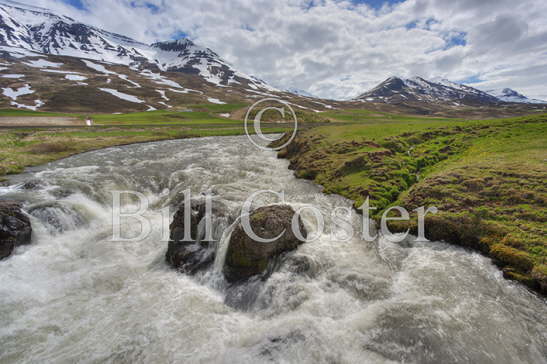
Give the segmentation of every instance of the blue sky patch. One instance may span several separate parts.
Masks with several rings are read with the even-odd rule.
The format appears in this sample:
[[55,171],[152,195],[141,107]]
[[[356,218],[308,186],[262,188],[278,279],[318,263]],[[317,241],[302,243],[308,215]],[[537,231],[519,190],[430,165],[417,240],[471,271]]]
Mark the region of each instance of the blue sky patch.
[[130,4],[131,7],[136,8],[148,8],[151,12],[152,14],[156,14],[160,12],[162,10],[157,5],[144,1],[131,1]]
[[445,38],[446,43],[445,50],[457,46],[466,46],[467,42],[466,38],[467,34],[466,32],[459,32],[457,33],[452,35],[446,39]]
[[178,40],[182,39],[189,38],[189,35],[185,32],[181,30],[179,30],[175,32],[169,37],[173,40]]
[[352,0],[350,1],[354,4],[365,4],[375,9],[379,9],[386,4],[391,5],[393,5],[404,2],[406,0]]
[[417,28],[418,22],[418,20],[416,20],[406,24],[405,27],[408,30],[412,29]]
[[481,80],[479,75],[474,75],[472,76],[462,80],[459,80],[458,83],[468,84],[479,83],[484,81],[482,80]]
[[86,8],[83,1],[81,0],[62,0],[63,2],[76,8],[81,10],[85,10]]

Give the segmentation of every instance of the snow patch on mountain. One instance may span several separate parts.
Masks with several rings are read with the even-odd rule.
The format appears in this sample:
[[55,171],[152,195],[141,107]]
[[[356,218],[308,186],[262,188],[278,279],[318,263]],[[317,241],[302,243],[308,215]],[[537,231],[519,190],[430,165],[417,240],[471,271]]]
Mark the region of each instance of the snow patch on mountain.
[[73,74],[68,74],[64,77],[67,79],[73,81],[82,81],[87,80],[87,77],[79,75]]
[[40,59],[36,60],[32,60],[27,62],[24,62],[25,65],[35,68],[59,68],[64,64],[62,63],[57,63],[48,61],[44,59]]
[[210,103],[219,104],[226,104],[226,103],[218,99],[209,97],[208,100]]
[[32,105],[21,104],[17,102],[13,101],[11,101],[11,105],[17,107],[17,108],[21,108],[28,109],[33,111],[37,111],[37,109],[44,105],[44,104],[45,103],[38,99],[34,101],[35,103],[36,104]]
[[35,93],[33,92],[35,91],[31,89],[30,85],[26,84],[24,87],[16,88],[18,89],[7,88],[3,88],[3,95],[14,100],[15,100],[20,96],[26,95]]
[[39,71],[49,73],[66,74],[80,74],[80,73],[72,71],[57,70],[47,69],[42,69]]
[[26,76],[23,74],[5,74],[0,77],[4,78],[8,78],[13,79],[23,78]]
[[161,96],[164,100],[169,101],[171,100],[166,96],[166,91],[164,90],[155,90],[159,93],[160,93]]
[[158,84],[165,85],[176,88],[184,89],[184,87],[178,83],[162,76],[161,74],[154,73],[148,70],[141,71],[141,75],[152,80],[156,83]]
[[39,55],[41,54],[34,52],[30,51],[26,49],[17,47],[7,46],[2,42],[2,38],[0,38],[0,55],[2,51],[3,52],[7,53],[11,57],[20,59],[20,58],[41,56]]
[[144,101],[135,96],[123,93],[113,89],[105,88],[99,88],[100,91],[106,92],[114,96],[123,100],[135,103],[144,103]]
[[88,68],[90,68],[100,73],[107,74],[115,74],[117,73],[108,70],[102,65],[94,63],[90,61],[86,60],[82,60]]
[[129,79],[127,75],[122,74],[118,74],[117,73],[118,77],[131,84],[136,88],[141,88],[141,85]]

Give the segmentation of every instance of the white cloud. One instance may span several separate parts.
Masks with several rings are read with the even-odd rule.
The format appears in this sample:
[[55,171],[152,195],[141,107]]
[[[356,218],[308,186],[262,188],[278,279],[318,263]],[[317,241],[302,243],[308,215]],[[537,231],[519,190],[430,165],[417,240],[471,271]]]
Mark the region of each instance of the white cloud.
[[[88,10],[84,12],[64,4],[58,0],[19,0],[59,11],[82,21],[147,42],[169,39],[175,32],[184,31],[197,43],[211,48],[244,72],[253,74],[279,87],[303,89],[320,96],[337,98],[355,96],[391,75],[441,77],[457,80],[479,77],[483,82],[476,84],[482,88],[511,87],[531,97],[547,99],[547,72],[544,67],[547,63],[547,19],[547,2],[540,0],[525,0],[517,2],[510,0],[409,0],[394,6],[386,6],[376,11],[365,5],[356,5],[348,1],[322,0],[199,0],[83,0]],[[460,42],[451,43],[459,34]],[[467,43],[458,45],[464,37]],[[146,3],[155,5],[147,8]]]

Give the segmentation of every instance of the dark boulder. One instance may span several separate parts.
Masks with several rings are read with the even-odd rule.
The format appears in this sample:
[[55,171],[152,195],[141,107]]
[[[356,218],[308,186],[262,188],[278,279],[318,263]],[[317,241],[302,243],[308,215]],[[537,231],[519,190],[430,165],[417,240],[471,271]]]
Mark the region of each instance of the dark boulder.
[[43,188],[44,185],[42,181],[38,179],[33,179],[25,181],[21,187],[24,190],[38,190],[42,188]]
[[[263,279],[267,278],[275,268],[282,254],[297,249],[303,242],[296,237],[291,225],[295,211],[289,205],[274,205],[258,208],[250,214],[250,225],[255,234],[263,239],[272,239],[283,233],[277,240],[269,243],[257,242],[247,235],[241,223],[237,225],[232,233],[227,251],[223,272],[227,281],[232,283],[244,281],[254,276],[261,275]],[[300,217],[297,218],[302,237],[307,237],[307,232]]]
[[29,218],[22,212],[20,203],[12,201],[0,201],[0,260],[9,257],[15,248],[20,245],[30,244],[32,232],[31,224]]
[[213,204],[210,218],[211,226],[211,240],[206,240],[206,205],[204,200],[192,200],[190,208],[190,222],[189,226],[191,237],[190,241],[184,241],[185,229],[184,217],[186,203],[182,204],[176,213],[170,226],[170,239],[166,256],[166,262],[172,267],[184,273],[193,275],[200,271],[205,270],[213,264],[215,259],[217,242],[220,238],[224,229],[228,227],[230,220],[228,209],[223,205],[217,202]]

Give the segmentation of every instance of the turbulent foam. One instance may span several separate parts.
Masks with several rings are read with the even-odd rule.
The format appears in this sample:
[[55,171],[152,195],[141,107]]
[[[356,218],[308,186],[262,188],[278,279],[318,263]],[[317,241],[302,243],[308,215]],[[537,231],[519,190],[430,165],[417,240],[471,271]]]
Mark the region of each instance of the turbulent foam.
[[[193,278],[172,271],[163,263],[167,243],[162,243],[160,208],[178,206],[183,190],[190,188],[194,196],[211,188],[234,215],[247,197],[258,189],[285,190],[287,202],[296,207],[314,205],[328,215],[337,206],[351,207],[351,202],[336,196],[326,196],[313,184],[295,179],[284,162],[272,153],[255,149],[243,136],[162,142],[107,149],[78,155],[13,178],[15,184],[31,179],[43,180],[43,186],[32,190],[2,189],[3,198],[25,198],[30,206],[53,202],[76,207],[86,224],[54,233],[35,219],[34,245],[19,248],[10,259],[0,262],[0,362],[61,362],[82,361],[137,362],[232,362],[249,363],[274,362],[324,363],[385,362],[542,362],[547,353],[544,318],[547,314],[546,303],[520,286],[504,280],[488,259],[439,242],[394,244],[382,239],[370,244],[356,238],[347,242],[336,242],[331,238],[332,220],[325,218],[328,231],[314,242],[304,244],[284,262],[269,280],[235,288],[227,287],[219,273],[222,253],[215,269]],[[142,242],[112,243],[111,189],[139,191],[152,199],[152,234]],[[137,235],[141,228],[130,219],[123,227],[126,235]],[[278,203],[272,195],[264,195],[255,205]],[[126,199],[124,209],[137,209],[136,200]],[[313,218],[305,215],[305,224],[313,230]]]

